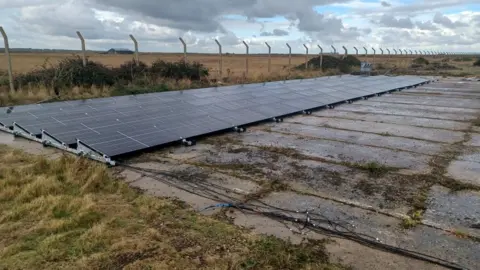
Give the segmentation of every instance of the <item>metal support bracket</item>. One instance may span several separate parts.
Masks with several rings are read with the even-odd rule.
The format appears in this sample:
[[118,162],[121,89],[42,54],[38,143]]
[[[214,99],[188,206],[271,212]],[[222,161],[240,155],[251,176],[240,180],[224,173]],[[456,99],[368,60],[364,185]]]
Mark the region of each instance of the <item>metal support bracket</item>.
[[191,140],[189,140],[182,138],[182,139],[181,143],[185,146],[192,146],[196,144],[196,141],[189,139]]
[[275,116],[272,120],[278,123],[281,122],[283,122],[283,118],[276,117]]
[[36,136],[28,131],[24,128],[18,124],[14,122],[13,125],[13,132],[12,132],[14,136],[18,136],[31,140],[39,142],[41,142]]
[[79,140],[77,138],[77,147],[76,151],[77,155],[85,157],[105,163],[109,165],[114,166],[116,165],[115,161],[111,160],[111,158],[104,154],[90,147]]
[[56,147],[61,149],[66,150],[69,148],[66,144],[54,137],[44,130],[42,130],[41,139],[43,145],[46,146],[51,146]]
[[236,126],[232,129],[236,132],[241,133],[246,132],[246,128],[242,127],[238,127]]

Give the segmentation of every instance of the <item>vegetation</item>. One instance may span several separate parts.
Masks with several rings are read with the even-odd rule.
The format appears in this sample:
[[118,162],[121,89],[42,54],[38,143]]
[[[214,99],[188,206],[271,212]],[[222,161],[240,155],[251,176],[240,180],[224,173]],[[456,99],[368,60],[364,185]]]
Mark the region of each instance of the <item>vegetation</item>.
[[[354,56],[349,55],[344,59],[340,57],[325,55],[324,54],[322,62],[322,71],[329,70],[337,70],[342,73],[349,73],[352,71],[352,67],[359,67],[361,61]],[[320,69],[320,56],[312,58],[308,62],[308,67],[314,69]],[[305,69],[305,64],[302,64],[295,67],[300,70]]]
[[480,66],[480,58],[478,58],[473,64],[473,66]]
[[141,269],[344,269],[339,265],[331,264],[322,242],[310,241],[297,245],[272,237],[260,236],[214,219],[197,214],[182,203],[173,200],[151,197],[129,188],[123,181],[111,175],[105,166],[88,160],[67,155],[55,160],[50,160],[0,146],[0,248],[1,269],[120,269],[124,267]]
[[419,57],[413,60],[414,65],[415,64],[420,65],[428,65],[431,63],[428,60],[423,57]]
[[168,63],[160,60],[154,61],[150,67],[143,62],[128,61],[115,68],[110,68],[100,63],[91,61],[87,59],[86,67],[83,67],[83,60],[79,56],[72,58],[66,58],[53,65],[47,65],[46,63],[40,67],[29,72],[15,76],[14,81],[15,88],[18,89],[29,85],[38,86],[44,86],[48,88],[62,89],[66,89],[74,87],[84,87],[86,88],[94,86],[98,87],[111,86],[115,84],[126,85],[134,83],[138,85],[153,84],[160,78],[165,78],[179,80],[184,79],[195,80],[199,80],[204,77],[208,76],[208,70],[201,64],[195,62],[191,63],[181,61],[173,63]]

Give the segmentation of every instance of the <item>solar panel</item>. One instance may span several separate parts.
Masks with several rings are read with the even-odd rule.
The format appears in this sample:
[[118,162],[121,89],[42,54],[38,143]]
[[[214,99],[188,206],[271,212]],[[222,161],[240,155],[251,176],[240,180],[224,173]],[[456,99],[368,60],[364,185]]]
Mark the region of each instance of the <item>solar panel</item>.
[[42,134],[71,147],[86,147],[108,157],[112,157],[185,139],[249,124],[366,96],[425,83],[428,79],[412,76],[400,76],[396,77],[380,76],[363,77],[347,75],[330,77],[217,87],[180,91],[164,92],[115,97],[60,102],[32,105],[17,106],[7,115],[7,107],[1,108],[0,123],[8,127],[36,135]]

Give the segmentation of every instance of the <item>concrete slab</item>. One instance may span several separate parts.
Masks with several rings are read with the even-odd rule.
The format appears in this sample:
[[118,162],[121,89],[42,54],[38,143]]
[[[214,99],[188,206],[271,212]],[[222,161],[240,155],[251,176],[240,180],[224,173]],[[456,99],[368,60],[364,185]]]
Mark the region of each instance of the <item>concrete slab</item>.
[[474,191],[468,191],[450,192],[450,190],[441,186],[435,186],[431,188],[427,201],[428,207],[424,215],[425,220],[439,224],[443,227],[447,227],[457,231],[468,233],[470,235],[480,237],[480,230],[472,228],[472,225],[480,224],[480,192]]
[[388,94],[371,100],[373,101],[393,103],[416,104],[421,105],[436,106],[440,106],[461,108],[480,109],[480,105],[477,100],[458,98],[445,98],[439,97],[423,96],[421,98],[414,96]]
[[[398,219],[381,215],[362,209],[356,209],[353,212],[350,207],[316,197],[294,194],[287,192],[276,192],[261,200],[270,205],[275,205],[280,208],[289,209],[295,211],[302,211],[309,210],[312,214],[311,218],[313,222],[317,222],[319,225],[342,231],[348,230],[352,230],[358,233],[363,233],[377,238],[380,242],[413,250],[448,260],[457,262],[465,266],[474,269],[480,268],[480,246],[477,242],[464,239],[460,239],[448,234],[441,230],[425,227],[417,228],[411,231],[403,231],[399,229],[395,229],[399,223]],[[297,218],[305,218],[305,214],[290,214]],[[331,223],[340,225],[332,226]]]
[[465,122],[446,120],[433,119],[414,116],[387,115],[371,113],[361,113],[345,111],[333,110],[321,110],[323,111],[314,112],[313,115],[325,117],[344,118],[353,120],[357,120],[373,122],[386,123],[401,125],[406,125],[424,127],[444,129],[459,130],[465,130],[469,128],[470,124]]
[[[341,130],[323,127],[289,123],[284,122],[280,124],[270,125],[268,128],[272,131],[293,134],[300,136],[310,136],[315,138],[335,140],[352,143],[354,144],[388,148],[419,153],[424,154],[433,155],[441,152],[445,144],[429,142],[422,140],[418,140],[400,137],[390,136],[385,136],[369,133],[353,131]],[[317,120],[321,123],[322,118],[311,117],[311,123]]]
[[480,147],[480,134],[471,134],[471,138],[467,143],[466,141],[466,145],[471,146]]
[[379,148],[339,142],[305,138],[306,139],[300,139],[296,136],[287,135],[257,131],[252,131],[242,136],[243,143],[250,145],[270,147],[290,148],[312,157],[337,162],[354,162],[361,163],[376,162],[391,167],[406,169],[418,172],[428,172],[429,168],[428,164],[429,156],[422,155]]
[[355,120],[341,119],[335,119],[324,117],[305,117],[303,118],[298,118],[286,119],[283,121],[287,122],[300,123],[306,125],[319,126],[342,129],[365,132],[372,133],[383,134],[389,136],[398,136],[445,143],[453,143],[462,141],[464,138],[464,132],[437,129],[397,125],[393,124],[379,123]]
[[478,162],[466,160],[455,160],[450,163],[447,169],[447,175],[459,181],[480,186],[480,163]]
[[[380,115],[382,114],[387,115],[393,115],[406,116],[426,118],[435,119],[452,120],[463,121],[470,121],[476,119],[476,115],[472,114],[464,114],[443,112],[439,112],[428,110],[413,108],[397,107],[402,104],[398,104],[390,103],[396,106],[388,106],[391,104],[381,103],[377,103],[371,102],[367,104],[362,104],[359,102],[352,104],[347,104],[335,107],[335,111],[343,111],[361,113],[370,113]],[[427,106],[422,106],[423,108],[427,108]],[[439,108],[437,107],[431,107],[434,108]]]
[[[458,114],[462,115],[465,114],[474,115],[478,114],[479,110],[478,109],[460,108],[445,106],[429,106],[428,104],[424,105],[411,104],[391,103],[385,103],[375,102],[376,98],[370,98],[372,99],[358,101],[350,105],[361,105],[377,107],[382,108],[389,108],[402,109],[408,111],[412,111],[410,110],[416,111],[418,110],[422,112],[428,112],[443,113],[455,115]],[[422,117],[421,115],[418,117]]]

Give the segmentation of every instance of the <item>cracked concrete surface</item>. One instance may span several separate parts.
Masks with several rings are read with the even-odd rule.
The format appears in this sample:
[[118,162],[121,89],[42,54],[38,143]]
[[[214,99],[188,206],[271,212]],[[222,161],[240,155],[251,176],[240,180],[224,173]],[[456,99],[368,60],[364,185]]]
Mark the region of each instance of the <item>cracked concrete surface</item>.
[[[174,183],[193,188],[199,197],[166,185],[159,186],[158,181],[146,177],[135,180],[132,185],[159,196],[175,196],[199,209],[220,202],[248,202],[254,204],[261,202],[296,211],[310,209],[329,219],[344,222],[360,233],[371,235],[382,242],[418,251],[459,263],[472,269],[480,268],[480,233],[469,226],[479,222],[480,182],[480,130],[477,125],[480,118],[480,84],[473,82],[466,83],[453,80],[442,80],[433,84],[339,106],[335,108],[316,111],[311,115],[301,115],[283,119],[284,123],[266,123],[250,127],[246,133],[231,133],[202,139],[193,147],[173,147],[129,160],[133,164],[156,164],[164,170],[175,173],[187,171],[204,176],[199,179],[188,177]],[[292,223],[288,226],[262,216],[249,215],[236,210],[217,210],[205,211],[209,214],[223,211],[228,220],[238,225],[250,228],[259,233],[271,234],[298,241],[304,237],[320,238],[331,237],[336,240],[327,246],[333,257],[358,269],[439,269],[440,267],[404,257],[368,248],[347,240],[299,230]],[[415,226],[406,228],[404,221],[416,218]],[[266,189],[267,183],[283,183],[280,189],[273,185]]]
[[[254,204],[264,203],[296,211],[309,209],[327,219],[342,222],[357,232],[370,235],[382,242],[424,253],[461,264],[471,269],[480,269],[480,230],[471,226],[480,223],[480,111],[480,82],[463,82],[453,79],[443,79],[438,82],[407,90],[314,112],[310,115],[301,115],[283,119],[284,123],[266,123],[250,127],[246,133],[232,133],[200,139],[194,147],[173,146],[129,159],[130,165],[146,168],[151,174],[127,168],[118,168],[131,186],[142,189],[151,195],[177,198],[200,210],[220,202],[244,202]],[[201,213],[216,214],[240,226],[251,228],[256,232],[276,235],[297,242],[305,237],[334,239],[326,246],[333,258],[358,269],[442,269],[435,265],[366,247],[348,240],[301,230],[292,224],[283,224],[262,216],[249,214],[233,209],[209,209]],[[177,179],[158,175],[157,170],[177,175]],[[413,219],[413,226],[405,227],[405,221]],[[1,138],[1,143],[12,143]]]

